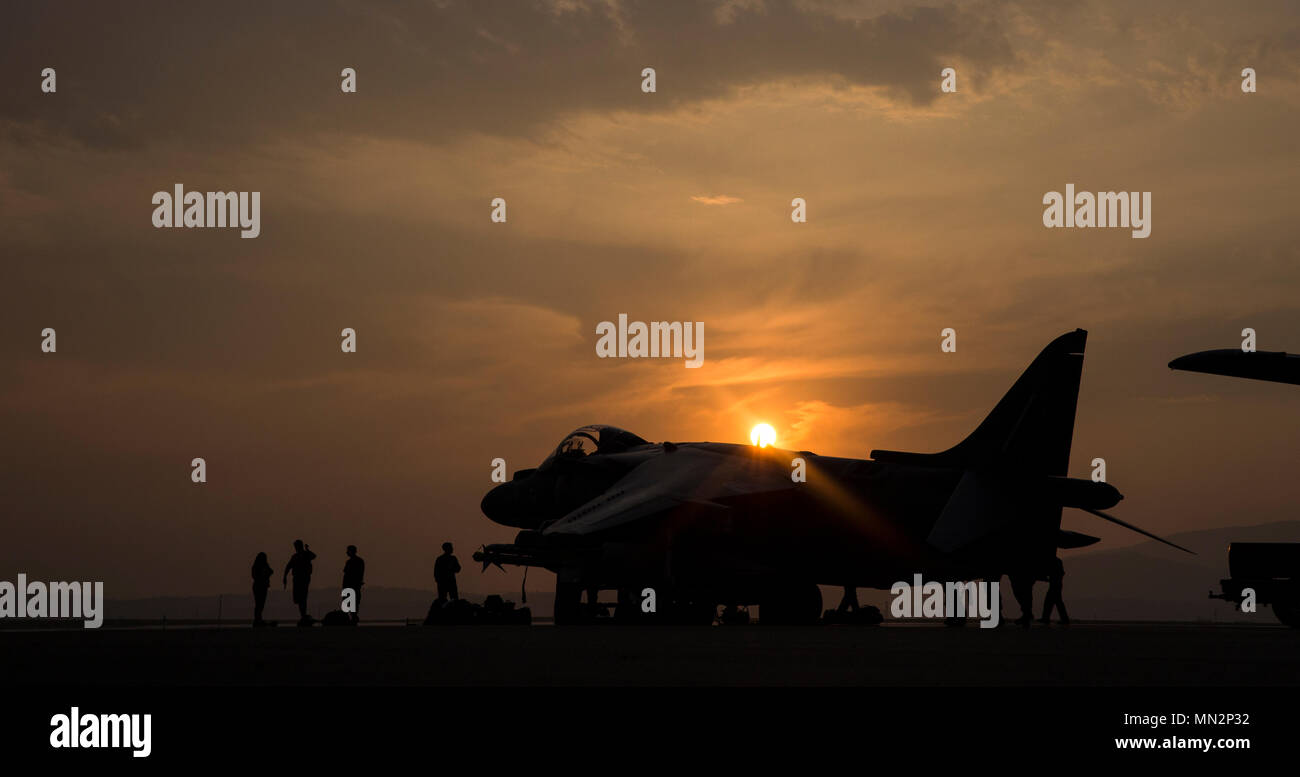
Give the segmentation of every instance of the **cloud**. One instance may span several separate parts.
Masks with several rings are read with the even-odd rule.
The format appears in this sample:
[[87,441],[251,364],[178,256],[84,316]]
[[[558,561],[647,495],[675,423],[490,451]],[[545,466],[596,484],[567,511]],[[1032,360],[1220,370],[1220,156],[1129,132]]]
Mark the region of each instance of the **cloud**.
[[[1014,65],[1013,53],[998,20],[956,5],[894,10],[868,18],[847,18],[828,9],[788,1],[730,4],[632,2],[579,4],[446,2],[397,4],[379,13],[343,2],[266,4],[246,1],[188,5],[161,14],[154,3],[77,4],[75,14],[60,4],[23,4],[7,9],[0,30],[0,69],[12,75],[0,82],[0,126],[11,140],[71,142],[106,151],[165,144],[212,148],[287,137],[301,140],[326,132],[440,142],[469,133],[532,137],[556,118],[586,111],[630,111],[649,114],[731,94],[741,87],[792,77],[881,90],[902,102],[924,105],[936,100],[938,70],[956,57],[983,73]],[[58,71],[58,93],[41,94],[37,74],[47,65]],[[640,92],[640,71],[648,65],[658,69],[658,93]],[[346,66],[357,70],[358,93],[341,94],[339,71]]]
[[707,196],[709,195],[698,195],[690,197],[692,201],[701,203],[707,205],[725,205],[742,202],[742,199],[725,195]]
[[[611,422],[653,439],[742,441],[760,419],[817,453],[863,456],[871,447],[941,451],[971,431],[1048,339],[1080,325],[1091,331],[1074,451],[1078,463],[1104,455],[1135,519],[1155,530],[1220,524],[1241,513],[1260,520],[1295,506],[1293,394],[1287,387],[1170,372],[1165,363],[1182,352],[1233,345],[1244,325],[1258,329],[1262,348],[1296,350],[1300,248],[1293,211],[1296,11],[1292,5],[1098,4],[804,1],[795,3],[417,3],[361,13],[350,4],[182,4],[161,15],[156,4],[9,4],[0,35],[0,105],[0,254],[9,259],[0,327],[0,405],[9,423],[14,514],[31,516],[0,562],[19,569],[58,546],[59,562],[102,572],[119,592],[160,562],[144,543],[128,559],[101,554],[96,531],[215,548],[189,584],[218,591],[243,547],[305,534],[346,545],[365,516],[366,547],[393,560],[430,542],[511,540],[477,513],[492,457],[506,457],[512,470],[539,462],[567,430],[588,422]],[[1070,181],[1087,190],[1154,190],[1153,237],[1042,229],[1041,195]],[[264,234],[252,241],[218,230],[152,230],[150,195],[178,181],[195,190],[261,190]],[[705,322],[705,366],[594,358],[594,324],[617,317]],[[1233,92],[1241,61],[1260,69],[1260,93]],[[191,489],[187,463],[205,454],[213,488]],[[961,92],[938,97],[939,68],[958,66]],[[1190,488],[1187,483],[1259,482],[1243,506],[1237,488]],[[356,66],[361,92],[340,94],[337,72]],[[60,92],[41,95],[38,73],[57,66]],[[639,71],[657,67],[659,93],[641,94]],[[38,333],[56,326],[59,353],[41,354]],[[340,353],[339,330],[357,329],[359,352]],[[492,224],[489,202],[508,199],[509,223]],[[957,328],[958,352],[941,354],[939,331]],[[806,198],[810,221],[793,225],[788,203]],[[393,582],[418,582],[418,571],[385,564]]]

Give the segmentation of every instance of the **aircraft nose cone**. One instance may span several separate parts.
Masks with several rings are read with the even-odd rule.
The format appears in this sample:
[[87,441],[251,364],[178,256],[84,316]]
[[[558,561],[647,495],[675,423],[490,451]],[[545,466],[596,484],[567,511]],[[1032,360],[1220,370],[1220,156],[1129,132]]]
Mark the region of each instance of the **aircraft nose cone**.
[[1108,483],[1104,483],[1105,488],[1100,490],[1103,495],[1102,502],[1097,509],[1107,509],[1116,505],[1124,498],[1121,492],[1116,488]]
[[505,525],[513,525],[512,519],[515,511],[515,500],[509,483],[504,483],[493,488],[482,499],[480,507],[484,515],[494,522]]

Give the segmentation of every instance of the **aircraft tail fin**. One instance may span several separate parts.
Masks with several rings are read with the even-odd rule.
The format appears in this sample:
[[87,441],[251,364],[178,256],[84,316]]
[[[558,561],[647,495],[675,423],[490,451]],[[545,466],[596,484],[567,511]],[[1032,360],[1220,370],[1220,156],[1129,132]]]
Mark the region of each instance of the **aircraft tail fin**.
[[1026,473],[1060,476],[1067,474],[1087,332],[1077,329],[1057,338],[1045,347],[975,430],[957,445],[941,453],[923,454],[879,450],[870,452],[873,459],[918,465],[970,469],[986,466],[1010,466]]
[[871,456],[877,460],[966,470],[927,539],[931,545],[947,553],[974,546],[982,539],[997,537],[1016,526],[1016,539],[1002,543],[1009,558],[1034,558],[1036,563],[1056,551],[1062,506],[1081,499],[1065,492],[1076,485],[1066,481],[1087,332],[1080,329],[1060,336],[1046,346],[971,434],[952,448],[934,455],[873,451]]
[[1020,570],[1041,570],[1059,547],[1076,547],[1077,533],[1059,531],[1064,506],[1079,509],[1186,552],[1192,551],[1101,511],[1124,498],[1109,484],[1068,478],[1067,474],[1087,332],[1078,328],[1059,337],[1045,347],[976,429],[956,446],[935,455],[872,450],[872,459],[921,466],[947,467],[965,470],[929,535],[928,543],[945,553],[978,547],[983,539],[1000,543],[1003,563]]

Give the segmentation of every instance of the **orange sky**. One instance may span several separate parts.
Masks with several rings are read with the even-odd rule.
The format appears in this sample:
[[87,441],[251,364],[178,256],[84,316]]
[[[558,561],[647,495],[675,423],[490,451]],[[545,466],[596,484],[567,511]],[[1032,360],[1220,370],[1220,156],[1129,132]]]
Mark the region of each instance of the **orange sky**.
[[[1300,351],[1296,208],[1300,17],[1292,3],[809,2],[409,4],[364,16],[346,4],[206,4],[206,8],[54,3],[0,9],[0,242],[5,271],[0,344],[5,526],[0,575],[105,580],[108,597],[242,590],[257,550],[281,564],[298,536],[323,555],[328,580],[347,543],[360,545],[373,585],[429,586],[436,545],[450,538],[465,559],[476,545],[514,537],[478,513],[495,456],[514,469],[535,465],[572,427],[616,423],[651,440],[745,441],[754,422],[771,422],[785,446],[860,458],[873,447],[926,451],[946,448],[973,428],[1044,343],[1077,326],[1090,331],[1070,474],[1085,477],[1095,455],[1127,498],[1115,513],[1158,533],[1295,518],[1300,400],[1294,387],[1168,371],[1166,361],[1189,351],[1238,345],[1243,326],[1257,329],[1260,349]],[[232,230],[153,229],[151,194],[179,182],[192,189],[261,191],[262,236],[244,241]],[[635,320],[704,321],[706,364],[596,359],[594,325],[623,313]],[[1152,191],[1152,237],[1135,241],[1126,230],[1046,230],[1041,223],[1044,192],[1077,189]],[[1068,510],[1065,525],[1123,544],[1134,537]],[[517,587],[518,575],[471,573],[463,588]],[[959,92],[941,95],[939,71],[957,68]],[[57,68],[58,93],[40,93],[41,68]],[[357,329],[358,354],[340,353],[341,328]],[[190,483],[192,457],[207,459],[209,483]],[[1239,71],[1256,68],[1260,92],[1242,94]],[[57,328],[58,353],[41,354],[39,332]],[[939,352],[942,328],[958,330],[958,353]],[[341,68],[357,69],[358,93],[339,91]],[[808,200],[808,223],[790,222],[792,197]],[[492,198],[507,198],[508,223],[489,221]],[[657,68],[658,93],[640,92],[644,66]]]

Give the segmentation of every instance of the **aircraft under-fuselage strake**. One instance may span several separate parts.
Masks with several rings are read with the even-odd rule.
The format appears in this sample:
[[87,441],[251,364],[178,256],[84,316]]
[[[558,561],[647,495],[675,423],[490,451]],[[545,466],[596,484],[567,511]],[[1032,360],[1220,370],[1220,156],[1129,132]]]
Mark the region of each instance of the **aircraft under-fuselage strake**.
[[[483,497],[481,509],[493,522],[522,529],[514,543],[487,545],[473,557],[484,564],[539,566],[557,573],[556,623],[581,621],[583,591],[618,590],[617,616],[638,617],[644,589],[655,589],[658,619],[712,623],[717,605],[759,605],[763,623],[812,623],[822,614],[819,584],[887,589],[920,573],[926,581],[998,580],[1003,574],[1038,575],[1061,548],[1087,546],[1098,538],[1060,530],[1062,507],[1079,508],[1164,542],[1159,538],[1100,511],[1118,503],[1123,496],[1110,484],[1066,477],[1087,333],[1080,329],[1057,338],[1045,348],[970,436],[947,451],[929,454],[874,450],[868,460],[819,456],[810,452],[711,442],[652,443],[612,426],[586,426],[571,432],[537,468],[522,470]],[[796,458],[804,459],[806,481],[793,479]]]

